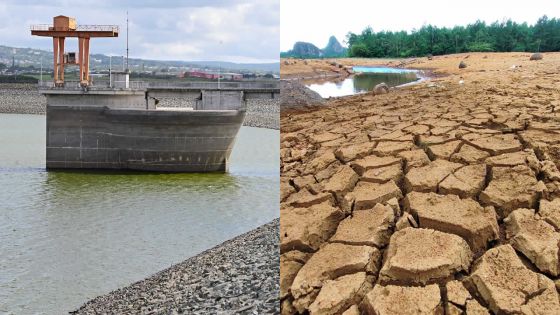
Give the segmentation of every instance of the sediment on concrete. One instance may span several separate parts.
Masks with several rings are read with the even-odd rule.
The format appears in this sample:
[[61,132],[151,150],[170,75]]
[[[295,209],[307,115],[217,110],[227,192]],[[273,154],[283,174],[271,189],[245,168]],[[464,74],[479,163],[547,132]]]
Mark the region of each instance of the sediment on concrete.
[[260,227],[217,246],[158,273],[148,278],[89,301],[71,314],[279,314],[279,247],[279,218]]
[[[46,110],[46,97],[40,94],[35,84],[17,84],[5,83],[0,85],[0,113],[27,114],[45,114]],[[247,126],[274,129],[279,130],[279,116],[280,110],[279,99],[249,99],[247,102],[247,114],[243,125]],[[166,107],[193,107],[195,100],[189,100],[176,97],[168,97],[163,99],[160,105]]]

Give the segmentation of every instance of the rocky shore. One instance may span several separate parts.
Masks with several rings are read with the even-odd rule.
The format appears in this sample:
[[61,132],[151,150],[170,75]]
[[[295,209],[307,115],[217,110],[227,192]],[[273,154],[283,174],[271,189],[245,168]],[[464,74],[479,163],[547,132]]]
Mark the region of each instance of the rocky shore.
[[156,274],[146,279],[89,301],[71,314],[279,314],[279,253],[278,249],[279,239],[279,220],[277,219],[254,230],[228,241]]
[[[560,53],[545,53],[542,60],[530,61],[530,53],[471,53],[410,60],[403,65],[398,61],[385,61],[384,65],[433,70],[437,78],[377,95],[370,93],[327,100],[325,105],[309,111],[281,112],[281,128],[280,292],[282,314],[560,314],[560,260],[558,246],[560,239],[560,93],[559,89]],[[281,66],[281,74],[313,73],[325,68],[329,60],[313,60],[303,64]],[[369,65],[380,61],[340,59],[337,63]],[[458,68],[462,60],[467,68]]]
[[[39,93],[35,84],[13,84],[5,83],[0,85],[0,113],[31,114],[45,114],[46,102],[46,98]],[[279,130],[279,120],[280,110],[279,99],[252,99],[247,101],[247,115],[244,122],[244,126],[259,127]],[[160,106],[171,107],[192,107],[193,103],[183,99],[175,98],[166,98],[161,100]]]

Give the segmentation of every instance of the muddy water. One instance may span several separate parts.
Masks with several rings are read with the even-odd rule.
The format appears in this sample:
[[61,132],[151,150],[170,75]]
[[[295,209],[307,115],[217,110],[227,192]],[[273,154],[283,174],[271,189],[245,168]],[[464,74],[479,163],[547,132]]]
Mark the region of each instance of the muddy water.
[[372,90],[378,84],[384,82],[390,87],[397,86],[413,82],[419,79],[417,72],[410,70],[381,67],[353,67],[356,74],[350,77],[340,80],[335,79],[318,83],[311,83],[306,85],[312,90],[320,94],[323,98],[344,96],[367,92]]
[[74,309],[89,299],[134,282],[278,217],[279,192],[279,131],[259,128],[242,127],[231,157],[230,174],[155,174],[56,172],[45,172],[45,116],[0,114],[0,314],[62,314]]

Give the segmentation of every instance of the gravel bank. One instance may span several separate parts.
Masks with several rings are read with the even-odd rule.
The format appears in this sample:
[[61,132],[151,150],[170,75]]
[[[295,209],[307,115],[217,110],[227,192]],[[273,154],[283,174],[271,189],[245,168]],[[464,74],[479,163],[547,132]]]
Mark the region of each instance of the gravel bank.
[[0,113],[29,114],[45,114],[46,98],[42,95],[38,93],[37,86],[34,84],[4,83],[0,85]]
[[279,218],[269,223],[217,246],[158,273],[146,279],[94,299],[86,303],[71,314],[241,314],[279,314],[279,248]]
[[326,101],[316,92],[311,90],[304,85],[298,82],[294,81],[289,81],[281,80],[281,90],[280,105],[283,110],[294,110],[310,108],[317,106],[323,105]]
[[[32,84],[0,84],[0,113],[35,114],[45,114],[46,98],[38,92],[36,85]],[[280,108],[279,99],[252,99],[247,101],[247,115],[244,122],[244,126],[259,127],[279,130],[279,122]],[[167,107],[192,107],[194,101],[170,97],[161,99],[160,105]]]

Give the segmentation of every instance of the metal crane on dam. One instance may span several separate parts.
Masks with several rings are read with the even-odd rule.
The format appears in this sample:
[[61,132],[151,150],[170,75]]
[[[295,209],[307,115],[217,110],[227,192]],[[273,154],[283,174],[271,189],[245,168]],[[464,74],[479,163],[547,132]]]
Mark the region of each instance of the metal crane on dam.
[[[60,87],[64,86],[64,69],[65,65],[79,65],[79,80],[81,85],[85,87],[90,84],[89,68],[89,57],[90,39],[96,37],[118,37],[119,29],[118,25],[77,25],[75,18],[60,15],[53,18],[53,25],[46,24],[32,25],[31,30],[32,35],[48,37],[53,37],[54,85]],[[78,37],[78,55],[74,52],[65,53],[65,39],[68,37]]]
[[[141,81],[129,81],[129,71],[114,74],[109,70],[109,82],[93,83],[89,75],[89,59],[90,39],[94,37],[117,37],[119,32],[118,25],[77,25],[76,19],[61,15],[53,18],[53,25],[31,25],[31,35],[53,37],[54,82],[39,83],[39,91],[46,96],[46,169],[101,169],[169,172],[224,172],[228,170],[229,158],[247,111],[247,98],[277,98],[280,92],[278,82],[243,81],[222,83],[206,82],[164,82],[155,84]],[[157,97],[174,97],[184,100],[188,107],[166,107],[158,104]],[[64,81],[64,65],[79,65],[79,82]],[[64,47],[66,37],[78,37],[78,55],[71,52],[66,53]]]

